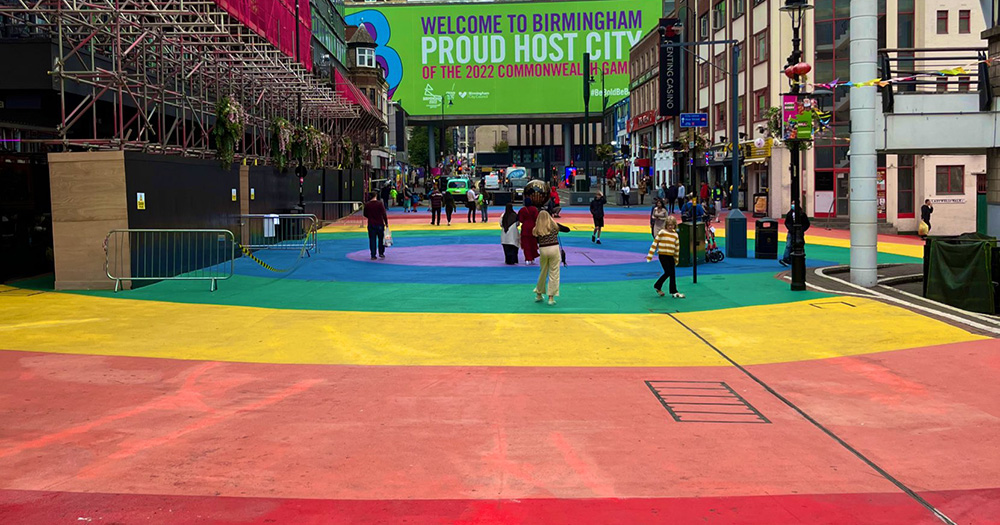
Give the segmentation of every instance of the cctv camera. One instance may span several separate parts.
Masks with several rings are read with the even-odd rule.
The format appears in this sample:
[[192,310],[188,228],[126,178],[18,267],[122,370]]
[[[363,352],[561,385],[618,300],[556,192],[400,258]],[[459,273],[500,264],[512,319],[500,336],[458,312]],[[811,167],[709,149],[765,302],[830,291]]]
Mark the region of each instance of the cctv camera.
[[666,28],[663,26],[659,26],[658,29],[657,29],[661,37],[664,37],[666,34]]

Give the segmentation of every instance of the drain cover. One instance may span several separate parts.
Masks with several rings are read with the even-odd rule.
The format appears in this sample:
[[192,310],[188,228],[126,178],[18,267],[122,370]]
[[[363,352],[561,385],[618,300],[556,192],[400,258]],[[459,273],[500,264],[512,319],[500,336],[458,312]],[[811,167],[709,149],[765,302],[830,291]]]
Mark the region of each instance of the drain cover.
[[683,423],[734,423],[771,424],[769,420],[724,382],[700,381],[644,381],[675,421]]

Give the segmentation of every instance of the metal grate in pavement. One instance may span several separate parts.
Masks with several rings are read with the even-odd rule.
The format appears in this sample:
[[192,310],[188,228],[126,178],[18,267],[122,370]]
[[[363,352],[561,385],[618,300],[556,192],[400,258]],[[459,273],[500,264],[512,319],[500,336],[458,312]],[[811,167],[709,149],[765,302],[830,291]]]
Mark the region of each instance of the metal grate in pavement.
[[704,381],[645,381],[645,383],[676,422],[687,423],[732,423],[771,424],[769,420],[724,382]]

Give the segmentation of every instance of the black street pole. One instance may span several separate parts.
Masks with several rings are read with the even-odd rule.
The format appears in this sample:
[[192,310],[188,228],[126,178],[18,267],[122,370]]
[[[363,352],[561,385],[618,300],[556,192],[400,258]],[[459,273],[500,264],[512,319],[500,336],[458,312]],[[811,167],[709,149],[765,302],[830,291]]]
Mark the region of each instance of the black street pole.
[[[799,220],[794,220],[791,227],[789,240],[792,244],[791,259],[791,279],[790,290],[795,291],[806,291],[806,262],[804,250],[804,235]],[[796,134],[796,139],[788,141],[790,153],[791,187],[791,194],[790,199],[797,219],[799,214],[806,213],[801,202],[801,180],[800,155],[801,143]],[[803,15],[803,10],[810,8],[804,0],[786,0],[786,7],[792,18],[793,37],[792,42],[792,52],[788,59],[786,68],[795,66],[800,62],[802,57],[800,31]],[[797,105],[801,91],[799,75],[795,75],[792,82],[790,93],[796,97]]]
[[591,77],[590,76],[590,54],[585,52],[583,60],[583,97],[585,109],[585,118],[583,127],[584,143],[584,176],[589,178],[589,112],[590,90]]
[[[306,172],[300,157],[296,171],[299,178],[299,201],[298,206],[300,212],[304,212],[304,180]],[[295,7],[295,54],[296,62],[301,62],[300,53],[300,31],[299,8],[299,0],[296,0]],[[297,115],[298,125],[302,127],[302,102],[301,93],[297,93]]]

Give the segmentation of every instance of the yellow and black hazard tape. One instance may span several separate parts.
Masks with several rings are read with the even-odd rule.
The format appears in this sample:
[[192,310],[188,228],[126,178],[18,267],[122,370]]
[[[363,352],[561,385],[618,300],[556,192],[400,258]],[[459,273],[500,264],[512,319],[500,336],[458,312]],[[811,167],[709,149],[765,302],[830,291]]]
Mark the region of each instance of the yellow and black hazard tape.
[[[250,250],[239,243],[236,244],[244,254],[262,267],[270,271],[277,273],[285,273],[291,271],[294,267],[286,269],[276,269],[266,263],[255,256],[253,254]],[[309,240],[311,236],[315,235],[317,228],[314,226],[305,236],[304,241],[297,260],[301,260],[308,249]]]
[[270,271],[278,273],[284,273],[288,271],[288,269],[280,270],[272,267],[258,258],[252,254],[250,250],[245,247],[241,244],[239,244],[240,249],[245,255],[258,264],[264,268]]

